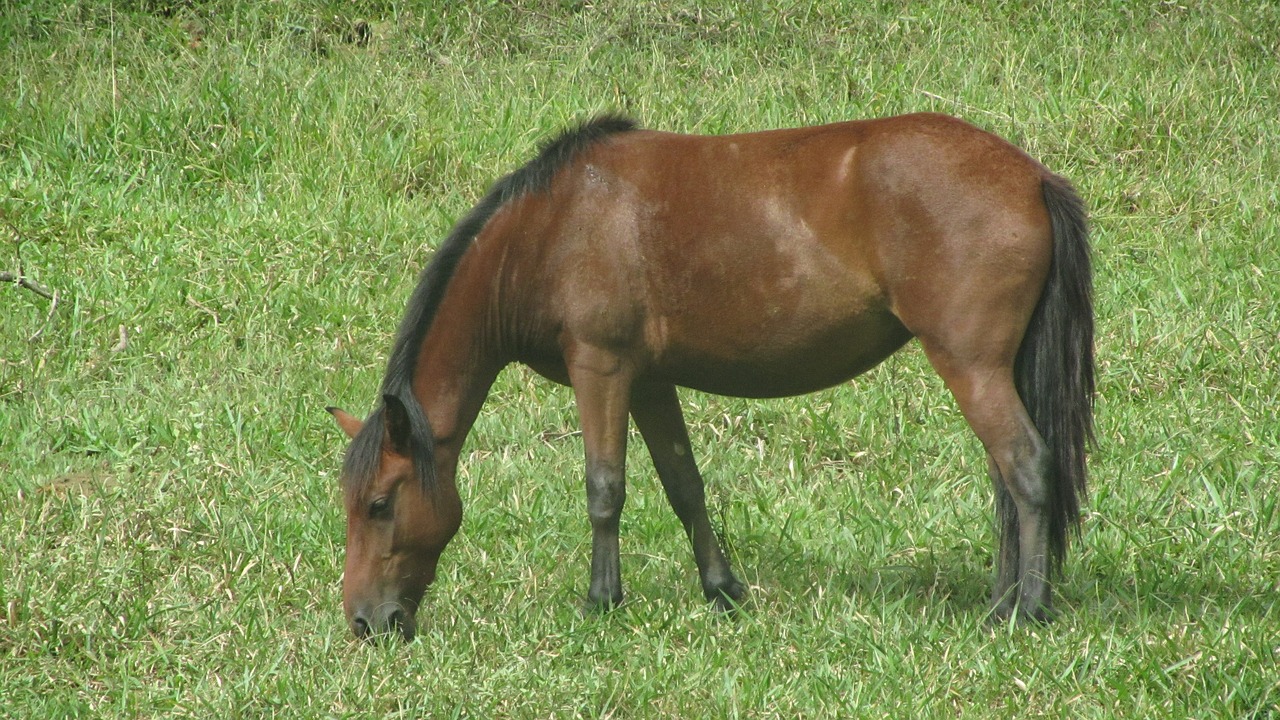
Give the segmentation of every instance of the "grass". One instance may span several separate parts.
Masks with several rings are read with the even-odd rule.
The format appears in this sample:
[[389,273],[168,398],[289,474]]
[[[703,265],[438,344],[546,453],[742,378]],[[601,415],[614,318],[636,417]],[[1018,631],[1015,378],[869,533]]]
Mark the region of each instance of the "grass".
[[[706,7],[694,2],[343,3],[320,0],[94,3],[15,0],[0,13],[0,271],[20,273],[57,293],[55,302],[11,283],[0,288],[0,717],[1024,717],[1280,717],[1280,560],[1277,273],[1280,11],[1270,2],[784,3]],[[589,541],[572,395],[515,366],[500,377],[459,468],[467,516],[423,611],[420,638],[408,647],[367,647],[348,639],[339,599],[344,524],[335,481],[344,441],[322,407],[370,408],[400,311],[431,248],[497,176],[527,160],[538,140],[591,113],[620,109],[662,129],[717,133],[931,109],[959,115],[1012,139],[1076,182],[1092,208],[1097,289],[1100,445],[1091,460],[1093,487],[1081,544],[1057,590],[1063,618],[1048,628],[988,628],[983,621],[994,547],[982,451],[914,346],[848,386],[804,398],[764,402],[684,394],[717,520],[754,601],[739,619],[720,618],[702,603],[689,551],[638,442],[633,444],[623,538],[627,605],[607,616],[580,617]]]

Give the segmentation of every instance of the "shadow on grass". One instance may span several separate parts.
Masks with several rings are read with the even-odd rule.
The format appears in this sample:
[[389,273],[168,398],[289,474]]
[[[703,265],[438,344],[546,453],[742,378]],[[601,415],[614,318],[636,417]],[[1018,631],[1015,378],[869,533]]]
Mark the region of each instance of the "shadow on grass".
[[867,561],[861,564],[848,562],[851,553],[829,548],[806,548],[794,542],[774,543],[742,545],[738,565],[753,586],[764,589],[764,594],[789,602],[818,602],[822,598],[840,597],[866,608],[883,607],[910,614],[933,613],[986,615],[991,577],[990,569],[978,565],[987,555],[977,556],[962,548],[941,548],[916,551],[906,558],[878,556],[873,553],[856,553]]
[[[803,545],[797,542],[746,538],[738,544],[735,563],[752,586],[765,589],[765,595],[793,602],[812,602],[819,598],[841,596],[864,608],[891,607],[897,612],[986,616],[994,573],[990,548],[943,547],[918,549],[905,558],[880,556],[873,552],[852,553],[836,548]],[[1054,586],[1055,609],[1066,615],[1081,614],[1105,618],[1108,624],[1136,627],[1146,626],[1155,618],[1203,618],[1217,616],[1236,622],[1279,622],[1273,581],[1237,570],[1234,574],[1201,572],[1156,561],[1138,574],[1086,550],[1070,559]],[[866,558],[861,566],[847,562],[851,554]]]

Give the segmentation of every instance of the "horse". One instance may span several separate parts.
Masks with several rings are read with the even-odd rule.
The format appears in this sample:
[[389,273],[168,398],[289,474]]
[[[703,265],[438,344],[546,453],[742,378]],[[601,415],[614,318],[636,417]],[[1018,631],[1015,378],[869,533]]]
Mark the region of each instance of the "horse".
[[925,113],[807,127],[704,137],[642,129],[627,117],[605,114],[547,141],[532,161],[497,181],[448,235],[420,274],[390,352],[377,406],[364,421],[335,407],[327,408],[350,440],[341,470],[347,524],[343,603],[350,629],[356,637],[415,636],[416,611],[463,514],[455,477],[464,442],[500,370],[516,361],[572,389],[580,419],[592,544],[587,607],[609,609],[623,599],[619,546],[629,416],[647,446],[658,477],[692,547],[704,596],[727,611],[745,601],[746,587],[734,574],[708,519],[704,487],[677,396],[677,386],[748,399],[793,396],[837,385],[872,368],[915,337],[987,453],[999,540],[989,617],[1026,623],[1053,617],[1051,583],[1062,567],[1086,491],[1086,452],[1093,441],[1094,378],[1092,284],[1085,208],[1071,184],[1009,142],[954,117]]

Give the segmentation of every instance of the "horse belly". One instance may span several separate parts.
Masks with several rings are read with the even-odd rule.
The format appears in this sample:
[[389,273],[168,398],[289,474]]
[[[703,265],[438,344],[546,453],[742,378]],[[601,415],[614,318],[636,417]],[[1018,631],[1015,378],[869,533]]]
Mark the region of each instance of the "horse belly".
[[876,309],[832,322],[810,317],[779,318],[743,325],[721,322],[680,338],[669,338],[648,373],[677,385],[721,395],[762,398],[799,395],[830,387],[865,372],[884,360],[911,338],[911,334],[888,309]]

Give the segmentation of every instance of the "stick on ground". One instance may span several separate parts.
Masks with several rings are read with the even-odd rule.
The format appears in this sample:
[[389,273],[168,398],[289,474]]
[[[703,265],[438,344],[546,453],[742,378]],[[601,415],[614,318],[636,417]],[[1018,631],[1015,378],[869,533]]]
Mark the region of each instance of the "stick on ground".
[[47,299],[52,300],[54,296],[51,290],[44,286],[24,276],[6,271],[0,271],[0,282],[10,283],[14,283],[31,291]]

